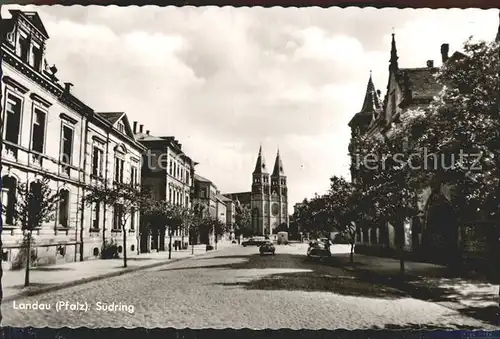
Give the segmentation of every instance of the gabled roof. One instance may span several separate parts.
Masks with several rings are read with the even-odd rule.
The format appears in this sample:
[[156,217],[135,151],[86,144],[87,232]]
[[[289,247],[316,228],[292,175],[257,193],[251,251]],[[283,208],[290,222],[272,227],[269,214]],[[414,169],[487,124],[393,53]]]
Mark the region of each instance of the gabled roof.
[[33,11],[10,10],[9,10],[13,18],[18,18],[16,17],[20,16],[24,17],[28,22],[30,22],[47,40],[49,37],[48,33],[39,16],[37,12]]
[[123,112],[96,112],[96,114],[103,118],[111,127],[116,127],[116,124],[120,121],[124,122],[125,129],[125,133],[127,136],[135,141],[136,139],[129,122],[127,115]]
[[195,174],[194,177],[195,180],[198,181],[202,182],[211,183],[212,185],[212,181],[210,181],[210,180],[203,177],[197,174]]

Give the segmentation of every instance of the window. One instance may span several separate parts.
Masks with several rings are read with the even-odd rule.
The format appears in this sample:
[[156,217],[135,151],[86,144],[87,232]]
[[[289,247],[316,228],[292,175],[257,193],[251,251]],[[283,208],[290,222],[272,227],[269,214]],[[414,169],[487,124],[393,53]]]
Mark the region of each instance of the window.
[[137,185],[137,168],[133,166],[131,168],[131,179],[130,181],[131,185]]
[[103,176],[102,169],[103,171],[103,165],[104,153],[102,149],[96,146],[93,147],[92,160],[92,174],[96,176],[101,177]]
[[114,178],[115,182],[119,183],[123,183],[124,164],[124,160],[119,158],[115,157],[115,176]]
[[173,168],[173,176],[175,177],[177,172],[177,168],[176,165],[177,165],[174,161]]
[[171,159],[169,162],[169,174],[172,175],[173,171],[173,164]]
[[62,159],[61,160],[63,164],[71,165],[72,161],[73,143],[73,129],[68,126],[64,125],[63,124],[62,139],[62,150],[61,155]]
[[117,204],[114,206],[113,215],[113,230],[118,231],[116,230],[121,230],[121,223],[123,216],[123,206],[119,204]]
[[99,229],[100,217],[100,203],[96,202],[97,203],[94,203],[92,211],[92,228],[95,229]]
[[184,181],[188,184],[189,184],[190,178],[190,176],[189,171],[186,171],[186,181]]
[[186,207],[189,206],[189,198],[186,194],[185,201],[185,205]]
[[30,60],[30,64],[35,70],[39,71],[41,70],[42,60],[42,49],[38,44],[34,44],[32,47],[32,52],[29,62]]
[[173,201],[172,200],[172,189],[173,188],[169,187],[169,202]]
[[118,122],[117,125],[117,129],[122,133],[126,132],[125,131],[125,127],[123,123],[124,122]]
[[15,222],[14,217],[15,205],[15,201],[17,185],[17,181],[14,177],[4,176],[2,179],[2,203],[5,207],[5,209],[2,209],[4,217],[4,223],[8,225],[14,225]]
[[9,142],[14,144],[18,144],[19,142],[20,127],[22,107],[22,100],[14,95],[8,94],[6,102],[6,127],[5,140]]
[[32,137],[32,150],[33,150],[39,153],[43,153],[44,149],[45,127],[46,113],[35,107],[34,112],[33,120]]
[[23,61],[27,63],[29,62],[29,40],[26,34],[21,33],[19,40],[20,52],[20,56]]
[[202,188],[201,192],[201,196],[204,198],[208,197],[207,196],[207,190],[206,188]]
[[130,218],[131,218],[130,230],[135,230],[136,217],[136,213],[135,208],[132,208],[131,210],[131,214]]
[[70,195],[68,190],[63,189],[60,191],[59,212],[59,225],[64,227],[68,227],[69,211],[69,201]]

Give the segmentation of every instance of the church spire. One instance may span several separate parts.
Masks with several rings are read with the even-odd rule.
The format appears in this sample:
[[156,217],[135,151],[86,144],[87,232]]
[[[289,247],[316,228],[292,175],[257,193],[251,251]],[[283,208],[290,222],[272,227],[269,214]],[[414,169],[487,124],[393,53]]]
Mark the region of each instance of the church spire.
[[273,171],[272,176],[284,176],[284,171],[282,161],[280,157],[279,149],[278,148],[276,158]]
[[381,107],[381,103],[378,91],[375,88],[372,78],[372,73],[370,70],[370,74],[369,79],[367,85],[365,96],[363,103],[362,108],[360,112],[364,113],[368,113],[377,112]]
[[395,33],[392,33],[391,52],[390,63],[389,70],[392,71],[398,70],[398,58],[396,45],[395,38]]
[[262,153],[262,146],[260,146],[258,156],[253,174],[256,174],[267,173],[267,167],[266,169],[265,159]]

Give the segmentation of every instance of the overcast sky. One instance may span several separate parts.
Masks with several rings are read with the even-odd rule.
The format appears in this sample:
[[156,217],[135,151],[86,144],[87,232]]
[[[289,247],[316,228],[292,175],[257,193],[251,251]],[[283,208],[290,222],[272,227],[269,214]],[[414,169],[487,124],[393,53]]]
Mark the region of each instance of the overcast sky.
[[[278,145],[288,179],[290,213],[294,203],[328,190],[331,175],[343,175],[349,179],[347,149],[350,133],[347,123],[361,107],[370,69],[376,86],[385,94],[391,34],[394,28],[399,55],[399,64],[403,67],[423,67],[430,58],[440,65],[440,45],[447,41],[453,54],[471,34],[477,39],[494,40],[499,23],[497,10],[415,10],[381,9],[257,8],[135,7],[29,6],[22,9],[38,11],[49,33],[47,52],[48,63],[57,65],[59,78],[64,82],[73,82],[75,95],[97,111],[125,111],[131,121],[137,120],[155,135],[173,135],[181,142],[186,153],[199,163],[197,172],[213,181],[223,193],[249,190],[258,149],[261,143],[269,167],[273,166]],[[2,6],[3,18],[9,10],[20,6]]]

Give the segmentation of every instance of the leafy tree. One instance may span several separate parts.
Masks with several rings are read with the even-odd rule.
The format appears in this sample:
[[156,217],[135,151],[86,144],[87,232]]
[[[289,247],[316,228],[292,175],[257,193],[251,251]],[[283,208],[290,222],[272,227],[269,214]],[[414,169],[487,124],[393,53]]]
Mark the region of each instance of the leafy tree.
[[[43,176],[40,180],[32,181],[30,185],[26,183],[19,182],[16,188],[16,194],[14,206],[14,217],[17,222],[21,224],[22,229],[25,234],[24,242],[26,254],[25,286],[29,285],[30,262],[31,256],[32,234],[33,230],[45,223],[52,222],[55,218],[55,212],[61,197],[60,192],[55,192],[49,187],[50,179]],[[3,206],[4,210],[7,207]]]
[[239,204],[235,206],[235,237],[237,237],[239,244],[240,240],[240,235],[247,237],[253,235],[251,231],[252,231],[252,226],[251,213],[249,209],[243,205]]
[[212,215],[208,215],[203,217],[200,221],[199,227],[203,233],[208,233],[208,234],[212,233],[214,234],[215,248],[217,248],[218,237],[222,235],[226,232],[226,224],[219,219],[219,218],[211,216]]
[[150,195],[145,191],[142,191],[139,186],[126,183],[114,183],[114,186],[88,186],[88,192],[85,198],[86,205],[92,205],[96,203],[102,203],[115,211],[116,220],[122,232],[123,240],[123,263],[124,267],[127,267],[127,232],[126,228],[127,222],[132,215],[132,214],[145,209],[149,204]]

